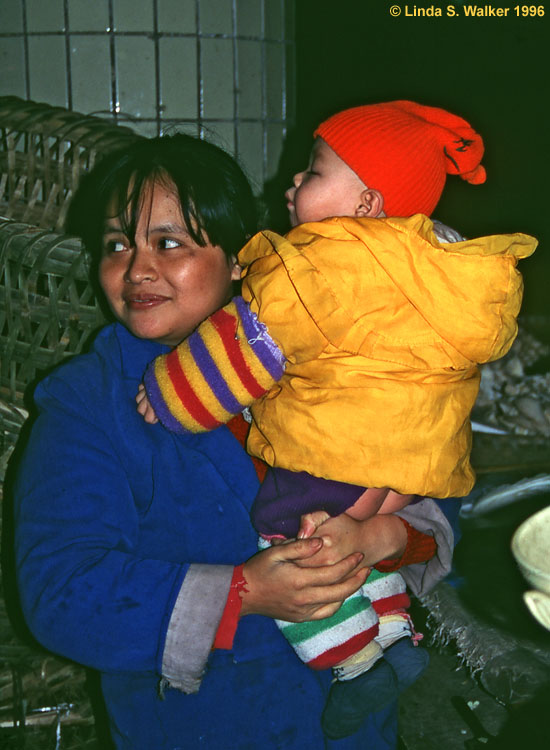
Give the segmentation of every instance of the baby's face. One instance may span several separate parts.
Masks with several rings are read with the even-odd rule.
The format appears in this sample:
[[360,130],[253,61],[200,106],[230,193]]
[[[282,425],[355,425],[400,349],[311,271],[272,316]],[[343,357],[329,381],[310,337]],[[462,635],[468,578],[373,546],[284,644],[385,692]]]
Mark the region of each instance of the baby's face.
[[313,221],[320,221],[326,218],[336,216],[354,216],[358,207],[361,203],[361,194],[367,187],[350,167],[329,147],[325,141],[318,137],[315,141],[307,169],[295,175],[293,179],[294,185],[285,194],[292,226]]

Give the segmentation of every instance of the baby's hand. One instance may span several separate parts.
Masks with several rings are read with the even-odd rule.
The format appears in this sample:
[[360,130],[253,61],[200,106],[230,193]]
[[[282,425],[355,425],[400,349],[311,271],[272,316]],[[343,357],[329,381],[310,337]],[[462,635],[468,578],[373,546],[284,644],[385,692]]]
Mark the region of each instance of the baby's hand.
[[321,525],[331,517],[326,511],[321,510],[306,514],[301,516],[300,528],[297,535],[298,539],[310,538]]
[[154,424],[159,421],[154,410],[149,401],[144,385],[140,384],[136,398],[137,406],[137,410],[144,418],[147,423]]

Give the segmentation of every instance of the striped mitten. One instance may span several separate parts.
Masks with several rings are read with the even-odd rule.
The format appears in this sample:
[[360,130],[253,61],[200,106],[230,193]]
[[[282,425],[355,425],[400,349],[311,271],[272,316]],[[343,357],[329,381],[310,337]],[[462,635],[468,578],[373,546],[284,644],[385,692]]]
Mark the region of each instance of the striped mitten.
[[207,319],[186,339],[172,351],[155,359],[146,370],[144,382],[148,398],[160,422],[172,432],[202,432],[211,430],[225,423],[268,391],[283,376],[285,358],[262,324],[241,297],[235,297],[230,303]]

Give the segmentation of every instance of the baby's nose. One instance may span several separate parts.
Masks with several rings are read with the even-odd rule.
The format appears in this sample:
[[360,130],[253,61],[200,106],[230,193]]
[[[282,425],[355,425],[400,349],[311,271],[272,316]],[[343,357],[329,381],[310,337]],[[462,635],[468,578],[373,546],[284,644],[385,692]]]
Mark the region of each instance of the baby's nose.
[[294,175],[293,180],[293,184],[297,189],[300,185],[303,179],[304,174],[304,170]]

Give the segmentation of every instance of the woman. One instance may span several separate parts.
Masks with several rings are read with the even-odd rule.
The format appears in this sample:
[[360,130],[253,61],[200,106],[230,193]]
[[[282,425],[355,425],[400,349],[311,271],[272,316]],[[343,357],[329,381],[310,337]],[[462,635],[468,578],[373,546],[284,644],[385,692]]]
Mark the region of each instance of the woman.
[[328,523],[326,539],[297,540],[256,554],[256,535],[249,521],[249,508],[259,486],[254,465],[226,426],[201,435],[175,436],[159,425],[147,425],[135,410],[135,396],[147,363],[189,334],[201,321],[228,300],[238,275],[234,256],[256,226],[253,196],[241,170],[228,155],[209,143],[180,135],[140,141],[98,165],[83,183],[70,214],[68,230],[80,235],[96,256],[99,282],[116,322],[101,330],[89,353],[75,358],[44,380],[36,390],[37,418],[19,470],[16,492],[16,551],[21,597],[28,625],[45,647],[98,670],[116,748],[216,748],[394,748],[396,724],[392,710],[373,716],[358,734],[333,744],[323,738],[318,721],[331,675],[311,672],[297,660],[271,618],[299,621],[324,618],[365,581],[367,565],[404,553],[408,532],[396,516],[363,523],[340,517]]

